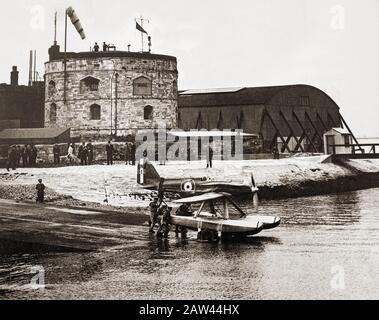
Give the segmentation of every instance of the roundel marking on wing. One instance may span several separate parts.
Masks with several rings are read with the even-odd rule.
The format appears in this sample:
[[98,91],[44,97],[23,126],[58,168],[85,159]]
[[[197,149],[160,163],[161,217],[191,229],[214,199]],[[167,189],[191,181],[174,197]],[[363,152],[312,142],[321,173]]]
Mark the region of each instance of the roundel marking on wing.
[[192,192],[196,190],[196,184],[194,180],[186,180],[188,181],[184,181],[181,186],[181,190],[185,192]]

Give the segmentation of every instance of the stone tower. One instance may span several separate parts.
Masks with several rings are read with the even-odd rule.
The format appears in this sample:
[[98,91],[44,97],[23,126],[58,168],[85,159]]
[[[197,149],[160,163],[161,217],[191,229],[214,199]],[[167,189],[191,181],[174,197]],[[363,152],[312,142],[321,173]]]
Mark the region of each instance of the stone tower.
[[177,59],[171,56],[132,52],[114,51],[71,53],[66,53],[66,73],[64,65],[64,53],[60,52],[59,46],[53,46],[49,51],[50,58],[45,67],[46,98],[45,103],[45,127],[71,127],[73,136],[92,137],[100,137],[115,134],[119,136],[131,134],[135,134],[137,130],[157,128],[165,124],[168,129],[177,127],[178,103],[178,80]]

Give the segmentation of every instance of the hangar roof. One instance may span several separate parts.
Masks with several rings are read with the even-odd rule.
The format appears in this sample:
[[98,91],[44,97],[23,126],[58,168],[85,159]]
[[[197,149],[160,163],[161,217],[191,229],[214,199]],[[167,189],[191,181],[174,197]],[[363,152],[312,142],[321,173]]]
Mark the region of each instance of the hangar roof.
[[219,89],[215,90],[211,89],[194,91],[196,90],[182,91],[179,95],[179,107],[183,108],[188,107],[197,107],[201,106],[205,107],[212,106],[245,105],[262,105],[266,104],[279,93],[285,90],[302,87],[307,87],[312,88],[314,87],[303,85],[287,85],[285,86],[257,87],[243,88],[235,88],[235,90],[229,89],[225,90]]

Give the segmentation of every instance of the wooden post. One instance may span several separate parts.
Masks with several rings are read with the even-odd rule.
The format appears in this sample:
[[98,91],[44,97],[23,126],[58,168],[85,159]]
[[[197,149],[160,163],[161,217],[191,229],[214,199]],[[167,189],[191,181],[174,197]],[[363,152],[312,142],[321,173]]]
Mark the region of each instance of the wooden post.
[[306,131],[301,122],[297,116],[295,112],[293,112],[293,115],[301,128],[303,131],[303,133],[307,138],[310,142],[316,153],[317,151],[318,153],[318,150],[311,139],[310,138],[306,132]]
[[317,117],[324,128],[325,132],[329,131],[328,130],[327,126],[326,126],[321,117],[319,114],[320,113],[317,113]]
[[282,112],[283,111],[280,111],[280,115],[288,127],[290,131],[290,135],[288,139],[286,140],[288,140],[287,144],[289,143],[291,135],[294,138],[297,144],[297,146],[299,146],[302,152],[305,152],[303,147],[302,146],[300,142],[299,144],[299,140],[294,133],[292,128],[291,127],[289,123]]
[[362,153],[363,155],[364,151],[362,147],[361,147],[358,141],[348,125],[342,116],[341,114],[340,117],[341,120],[344,124],[346,128],[352,136],[352,137],[354,141],[358,147],[359,149]]
[[118,130],[118,77],[119,75],[116,71],[115,78],[115,135],[117,138]]
[[[315,131],[315,137],[316,135],[319,139],[321,143],[321,148],[323,145],[323,139],[322,135],[320,135],[315,124],[313,122],[311,118],[307,112],[305,112],[305,115],[308,120]],[[314,141],[314,138],[313,139]]]
[[200,207],[197,213],[196,213],[194,218],[198,218],[201,213],[203,210],[206,202],[203,202]]
[[229,209],[228,202],[226,198],[223,199],[224,205],[224,210],[225,214],[224,218],[228,220],[229,218],[230,220]]
[[65,12],[65,34],[64,53],[64,95],[63,100],[65,105],[67,101],[66,97],[67,89],[67,17],[68,19],[67,9]]
[[281,134],[279,130],[271,116],[265,108],[265,112],[266,114],[273,126],[283,143],[285,148],[290,153],[292,152],[289,147],[288,144],[284,138]]

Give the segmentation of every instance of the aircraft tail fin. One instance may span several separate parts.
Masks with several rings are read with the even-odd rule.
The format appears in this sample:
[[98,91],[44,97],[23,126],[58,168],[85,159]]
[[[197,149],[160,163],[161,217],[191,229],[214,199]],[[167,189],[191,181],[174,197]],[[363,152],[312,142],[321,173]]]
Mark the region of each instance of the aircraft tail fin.
[[159,185],[161,178],[154,166],[153,166],[150,162],[146,161],[142,163],[138,163],[137,183],[143,186],[154,185]]

